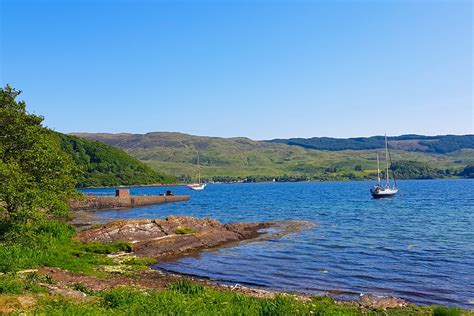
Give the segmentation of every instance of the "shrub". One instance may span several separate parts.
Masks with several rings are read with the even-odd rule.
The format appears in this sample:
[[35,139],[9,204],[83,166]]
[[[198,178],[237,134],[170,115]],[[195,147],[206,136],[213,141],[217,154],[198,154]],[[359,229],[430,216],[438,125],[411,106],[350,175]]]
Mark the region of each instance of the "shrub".
[[461,315],[461,310],[458,308],[451,308],[440,306],[438,306],[433,309],[433,316],[457,316]]
[[127,252],[131,252],[132,248],[130,244],[125,242],[107,243],[92,242],[83,245],[83,250],[87,252],[99,254],[110,254],[116,252],[122,251]]
[[180,226],[175,230],[175,234],[191,234],[196,232],[190,227],[184,226]]

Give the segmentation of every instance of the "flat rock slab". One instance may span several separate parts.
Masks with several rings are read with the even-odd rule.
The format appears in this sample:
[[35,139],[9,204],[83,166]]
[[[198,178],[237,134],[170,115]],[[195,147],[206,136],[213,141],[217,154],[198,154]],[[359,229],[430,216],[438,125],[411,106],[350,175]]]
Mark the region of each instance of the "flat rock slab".
[[223,245],[260,237],[263,233],[259,230],[277,225],[273,223],[244,223],[222,224],[215,220],[211,219],[186,216],[171,216],[165,219],[122,220],[108,223],[77,233],[75,238],[82,242],[101,242],[105,243],[118,242],[131,242],[135,254],[139,256],[158,258],[175,257],[206,249],[215,248]]

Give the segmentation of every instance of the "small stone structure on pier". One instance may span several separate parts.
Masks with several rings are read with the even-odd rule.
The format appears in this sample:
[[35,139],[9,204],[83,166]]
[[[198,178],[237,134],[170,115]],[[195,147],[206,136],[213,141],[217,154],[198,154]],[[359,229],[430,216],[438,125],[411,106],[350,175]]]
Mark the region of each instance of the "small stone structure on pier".
[[164,203],[185,201],[189,200],[189,195],[173,195],[170,190],[165,193],[167,194],[145,196],[147,195],[130,195],[129,190],[119,189],[115,192],[115,196],[85,196],[82,198],[69,201],[69,204],[72,211],[87,210],[113,209],[116,208],[129,208],[139,206],[158,204]]
[[117,189],[115,195],[117,197],[129,197],[130,195],[129,190],[121,189]]

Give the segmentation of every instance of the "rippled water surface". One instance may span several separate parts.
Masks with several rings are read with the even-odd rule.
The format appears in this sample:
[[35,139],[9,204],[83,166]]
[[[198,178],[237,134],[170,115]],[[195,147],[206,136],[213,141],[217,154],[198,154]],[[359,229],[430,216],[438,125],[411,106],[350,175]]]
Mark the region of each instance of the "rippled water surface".
[[[100,216],[111,218],[154,218],[172,215],[187,215],[215,218],[223,222],[285,220],[290,219],[307,220],[319,224],[311,230],[293,234],[280,239],[242,245],[201,254],[197,257],[185,258],[177,261],[158,263],[157,268],[209,278],[222,282],[255,286],[266,288],[313,293],[324,293],[332,290],[345,291],[347,296],[354,296],[366,292],[393,295],[421,304],[442,304],[473,308],[474,292],[474,180],[431,180],[427,181],[400,181],[401,195],[391,199],[373,200],[369,194],[370,182],[291,183],[210,185],[202,192],[190,191],[184,187],[170,188],[177,194],[191,194],[190,202],[158,205],[125,210],[113,210],[100,212]],[[131,194],[156,194],[168,189],[163,187],[131,188]],[[106,194],[110,189],[88,190]]]

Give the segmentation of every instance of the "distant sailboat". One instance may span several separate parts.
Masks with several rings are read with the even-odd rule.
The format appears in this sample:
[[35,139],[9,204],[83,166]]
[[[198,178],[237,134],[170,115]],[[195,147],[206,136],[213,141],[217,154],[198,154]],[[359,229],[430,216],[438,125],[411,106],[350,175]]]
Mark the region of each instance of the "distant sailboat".
[[187,187],[193,190],[199,191],[205,189],[206,185],[205,183],[201,183],[200,165],[200,161],[199,152],[197,156],[198,172],[198,182],[187,185]]
[[374,198],[378,198],[391,197],[397,194],[398,190],[395,178],[395,176],[393,181],[394,183],[393,187],[390,185],[389,170],[389,159],[388,142],[386,134],[385,137],[385,148],[386,170],[386,181],[385,186],[381,184],[380,172],[379,157],[377,153],[377,177],[378,182],[370,191],[373,197]]

